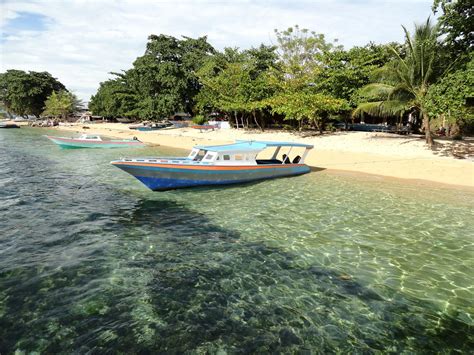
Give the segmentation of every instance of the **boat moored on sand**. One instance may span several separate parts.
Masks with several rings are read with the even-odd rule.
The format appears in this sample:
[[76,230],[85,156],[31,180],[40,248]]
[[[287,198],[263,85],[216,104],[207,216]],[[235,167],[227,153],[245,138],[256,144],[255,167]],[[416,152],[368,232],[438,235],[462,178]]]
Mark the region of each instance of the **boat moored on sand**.
[[[152,190],[159,191],[189,187],[234,184],[283,177],[293,176],[308,173],[311,169],[303,163],[309,151],[314,146],[300,143],[255,141],[237,141],[236,143],[227,145],[205,146],[195,146],[187,157],[167,158],[140,158],[130,159],[126,158],[110,162],[115,166],[132,175]],[[268,148],[274,149],[269,159],[258,158],[260,154]],[[303,148],[302,155],[296,155],[294,150]],[[287,152],[279,159],[282,148]]]
[[62,148],[68,149],[81,148],[121,148],[138,147],[142,147],[146,145],[137,139],[127,140],[104,140],[101,136],[97,135],[84,134],[77,138],[65,137],[45,136],[50,140],[58,145]]

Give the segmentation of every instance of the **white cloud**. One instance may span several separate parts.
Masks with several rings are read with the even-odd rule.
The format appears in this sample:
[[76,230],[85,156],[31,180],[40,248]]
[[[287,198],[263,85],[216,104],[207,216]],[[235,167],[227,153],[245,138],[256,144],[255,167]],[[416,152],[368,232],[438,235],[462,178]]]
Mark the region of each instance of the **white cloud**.
[[347,47],[367,44],[370,40],[379,43],[402,40],[401,23],[410,27],[413,22],[420,22],[430,15],[431,0],[365,1],[334,0],[294,1],[219,1],[136,1],[38,0],[9,2],[4,0],[0,3],[1,23],[2,28],[20,12],[36,13],[49,17],[45,30],[40,32],[24,31],[12,34],[0,43],[0,71],[14,68],[24,70],[48,71],[86,101],[97,89],[99,82],[110,77],[109,72],[129,68],[136,57],[142,55],[149,35],[162,33],[177,36],[184,35],[193,37],[208,35],[209,42],[219,50],[225,46],[246,48],[275,41],[273,33],[274,28],[283,29],[296,24],[327,35],[330,39],[336,38]]

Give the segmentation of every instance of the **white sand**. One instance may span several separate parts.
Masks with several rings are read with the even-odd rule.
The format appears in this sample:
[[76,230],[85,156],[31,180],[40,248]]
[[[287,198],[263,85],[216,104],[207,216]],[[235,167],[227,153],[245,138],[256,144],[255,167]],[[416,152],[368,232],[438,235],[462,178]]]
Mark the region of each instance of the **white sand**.
[[[232,129],[201,132],[191,128],[172,129],[146,132],[141,132],[128,129],[128,125],[116,123],[99,123],[62,126],[56,127],[61,130],[92,133],[127,138],[135,136],[143,142],[179,148],[188,149],[197,144],[224,144],[233,142],[238,139],[249,140],[288,141],[313,144],[315,148],[311,151],[306,160],[307,165],[319,168],[351,171],[405,179],[422,180],[440,183],[474,188],[474,162],[470,159],[457,159],[451,156],[444,156],[443,152],[450,152],[453,142],[438,143],[438,152],[433,152],[426,147],[423,138],[416,136],[404,136],[382,133],[350,132],[343,132],[321,136],[317,135],[311,135],[307,132],[264,131],[248,131]],[[465,149],[470,149],[471,155],[474,150],[474,143],[464,143]],[[90,129],[82,129],[83,125]]]

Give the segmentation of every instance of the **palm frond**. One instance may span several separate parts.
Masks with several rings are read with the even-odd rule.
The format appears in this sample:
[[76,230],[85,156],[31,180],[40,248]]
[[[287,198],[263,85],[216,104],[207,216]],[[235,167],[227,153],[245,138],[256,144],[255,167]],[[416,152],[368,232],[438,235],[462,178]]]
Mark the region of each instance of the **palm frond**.
[[392,117],[399,117],[410,108],[406,101],[392,100],[387,100],[385,101],[368,102],[359,104],[352,114],[352,117],[357,118],[364,118],[365,114],[372,116],[385,118]]
[[379,83],[373,83],[365,86],[360,89],[358,93],[359,97],[369,100],[380,100],[387,99],[390,95],[394,88],[393,86],[385,84]]
[[388,97],[388,100],[407,101],[413,100],[415,97],[416,93],[413,92],[411,86],[407,86],[405,83],[401,83],[393,87],[393,88]]
[[[417,59],[415,55],[416,51],[415,49],[416,43],[413,43],[411,36],[408,30],[402,24],[402,27],[404,31],[406,44],[408,47],[408,51],[407,56],[412,60],[415,65],[417,61]],[[402,59],[403,64],[408,68],[408,66],[406,62]]]

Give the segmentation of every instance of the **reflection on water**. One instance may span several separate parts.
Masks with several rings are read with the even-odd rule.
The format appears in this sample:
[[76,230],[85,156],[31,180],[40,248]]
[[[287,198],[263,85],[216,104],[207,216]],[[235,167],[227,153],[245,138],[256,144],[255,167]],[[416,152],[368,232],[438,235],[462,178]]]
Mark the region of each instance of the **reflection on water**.
[[106,163],[122,155],[170,154],[161,148],[127,151],[61,151],[38,135],[37,131],[23,129],[13,133],[0,133],[0,162],[0,211],[3,217],[0,227],[0,353],[23,351],[99,353],[110,352],[259,352],[409,352],[468,351],[473,345],[472,233],[474,229],[471,206],[472,195],[453,190],[417,189],[381,179],[368,182],[349,176],[319,172],[300,177],[227,188],[188,190],[152,193],[132,178]]

